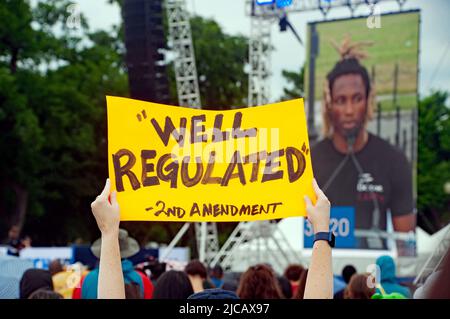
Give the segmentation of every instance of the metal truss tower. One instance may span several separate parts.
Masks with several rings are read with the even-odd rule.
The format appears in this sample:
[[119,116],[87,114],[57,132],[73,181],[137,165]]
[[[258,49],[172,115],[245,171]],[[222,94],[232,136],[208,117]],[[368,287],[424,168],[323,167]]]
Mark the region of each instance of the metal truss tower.
[[176,55],[174,65],[176,80],[179,105],[188,107],[201,108],[201,104],[197,73],[194,49],[188,12],[186,8],[186,4],[185,0],[167,0],[165,1],[169,31],[169,37],[172,45],[172,49]]
[[[172,49],[176,55],[174,65],[176,80],[179,105],[194,108],[201,108],[201,103],[194,49],[192,38],[189,16],[186,6],[186,0],[165,0],[166,11],[169,30],[169,37],[172,45]],[[219,250],[217,231],[217,227],[215,223],[196,223],[195,228],[197,247],[199,254],[199,260],[209,264],[213,257]],[[188,229],[191,223],[186,223],[180,230],[169,245],[161,259],[165,259]]]
[[[271,73],[270,68],[271,36],[271,27],[274,20],[272,17],[268,19],[262,16],[256,16],[252,15],[250,19],[251,21],[251,30],[249,42],[249,62],[250,66],[249,79],[248,106],[255,106],[267,104],[270,98],[270,77]],[[252,10],[259,11],[260,8],[253,6]]]
[[[259,6],[259,9],[251,14],[258,17],[273,18],[278,18],[285,13],[296,13],[310,11],[320,11],[325,19],[330,10],[336,8],[347,7],[350,11],[352,17],[355,10],[360,6],[367,6],[372,7],[382,2],[397,2],[401,11],[403,6],[407,0],[331,0],[293,0],[292,5],[282,8],[278,8],[275,4]],[[252,7],[255,0],[247,0],[248,4]]]

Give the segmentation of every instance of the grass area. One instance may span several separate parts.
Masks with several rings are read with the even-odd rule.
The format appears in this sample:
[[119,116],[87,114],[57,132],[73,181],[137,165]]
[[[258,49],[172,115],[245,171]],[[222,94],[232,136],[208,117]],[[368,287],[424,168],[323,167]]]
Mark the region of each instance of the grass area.
[[[398,64],[398,92],[402,94],[417,93],[417,81],[419,14],[418,12],[386,15],[381,15],[381,28],[369,29],[366,24],[366,18],[317,23],[317,30],[319,34],[319,55],[316,61],[315,97],[319,100],[322,96],[323,83],[327,73],[331,70],[340,57],[337,52],[331,44],[331,39],[340,44],[346,33],[351,36],[352,41],[372,41],[373,45],[364,49],[370,56],[362,62],[372,76],[375,72],[375,83],[377,94],[382,95],[391,95],[394,87],[394,75],[395,65]],[[382,102],[387,108],[388,101]],[[308,68],[305,75],[308,80]],[[309,46],[307,50],[309,56]]]
[[[397,98],[397,105],[399,105],[400,109],[409,109],[416,108],[417,106],[417,95],[413,95],[409,94],[411,95],[398,95]],[[389,97],[378,102],[381,106],[381,110],[384,111],[394,111],[395,109],[395,104],[394,106],[392,97]]]

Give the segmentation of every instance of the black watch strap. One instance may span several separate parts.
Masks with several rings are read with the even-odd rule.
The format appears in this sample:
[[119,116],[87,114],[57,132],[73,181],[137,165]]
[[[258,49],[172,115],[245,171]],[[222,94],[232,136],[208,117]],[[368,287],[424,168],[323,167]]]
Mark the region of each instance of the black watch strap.
[[327,241],[332,248],[335,247],[335,237],[333,233],[334,232],[319,232],[314,235],[314,242],[318,240],[323,240]]

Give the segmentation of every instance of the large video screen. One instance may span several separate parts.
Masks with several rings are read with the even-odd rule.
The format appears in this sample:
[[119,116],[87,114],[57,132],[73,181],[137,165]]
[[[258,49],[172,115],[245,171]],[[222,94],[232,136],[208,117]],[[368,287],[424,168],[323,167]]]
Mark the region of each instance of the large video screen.
[[[317,140],[312,142],[312,159],[315,178],[332,203],[332,226],[337,236],[337,248],[348,248],[386,250],[397,249],[399,255],[415,255],[415,239],[414,234],[416,221],[415,206],[415,171],[417,140],[417,107],[420,11],[409,11],[400,13],[309,23],[308,28],[308,39],[305,75],[306,98],[310,111],[314,112],[314,130],[319,133]],[[310,243],[308,227],[305,223],[305,244]]]
[[[323,87],[326,76],[340,58],[338,51],[333,47],[333,42],[340,45],[347,35],[355,42],[372,43],[363,49],[368,55],[362,62],[375,82],[377,101],[380,102],[383,110],[391,110],[395,108],[393,104],[395,90],[397,94],[397,103],[403,109],[409,109],[417,106],[417,96],[419,29],[420,18],[419,11],[410,12],[380,15],[378,24],[371,20],[376,17],[367,17],[319,22],[309,24],[309,39],[311,40],[311,28],[315,27],[318,37],[318,53],[315,59],[314,98],[319,101],[323,96]],[[308,61],[311,53],[311,41],[307,45]],[[309,63],[306,67],[306,81],[309,85],[308,80]],[[395,79],[396,65],[398,66],[397,84]]]

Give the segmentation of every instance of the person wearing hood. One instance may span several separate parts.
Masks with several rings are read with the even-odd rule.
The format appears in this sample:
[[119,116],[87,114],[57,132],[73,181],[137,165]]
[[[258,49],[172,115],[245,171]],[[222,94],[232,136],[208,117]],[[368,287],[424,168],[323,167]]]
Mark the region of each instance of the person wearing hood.
[[375,292],[383,294],[399,293],[403,295],[407,298],[411,298],[411,294],[410,290],[406,287],[399,284],[396,279],[396,267],[394,261],[392,257],[387,255],[379,257],[376,261],[376,265],[380,268],[380,280],[381,290],[378,286]]

